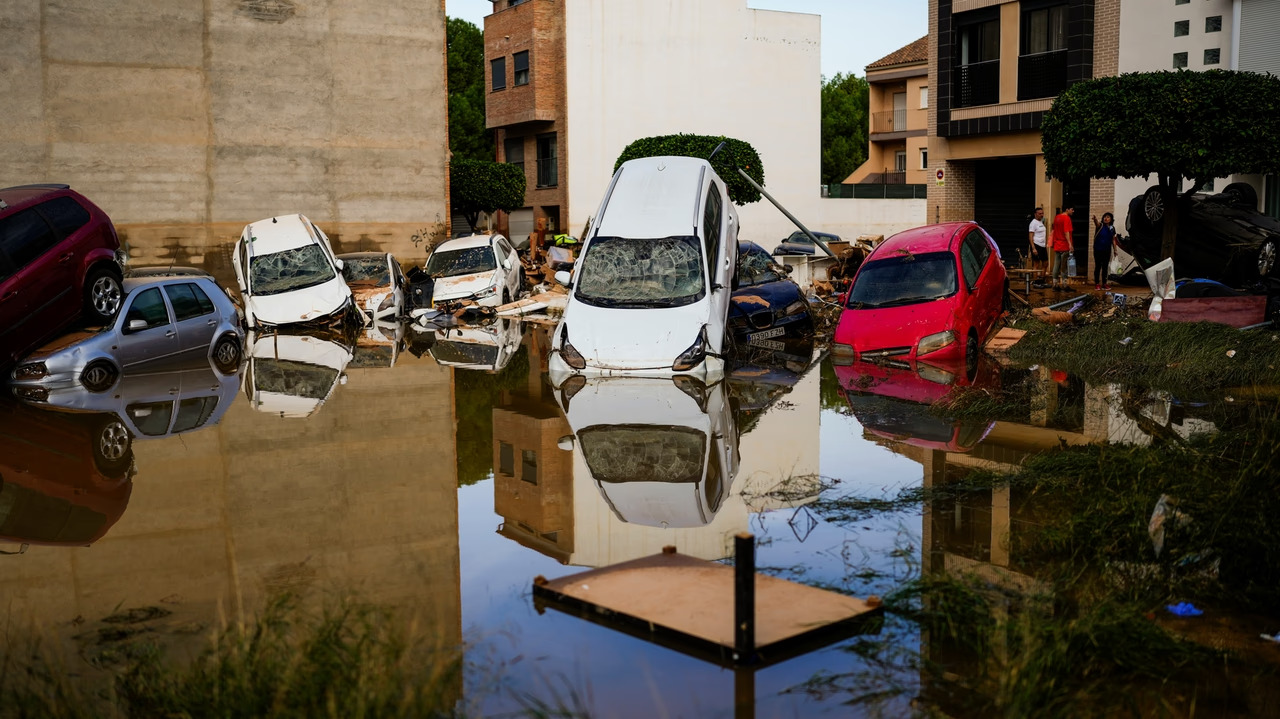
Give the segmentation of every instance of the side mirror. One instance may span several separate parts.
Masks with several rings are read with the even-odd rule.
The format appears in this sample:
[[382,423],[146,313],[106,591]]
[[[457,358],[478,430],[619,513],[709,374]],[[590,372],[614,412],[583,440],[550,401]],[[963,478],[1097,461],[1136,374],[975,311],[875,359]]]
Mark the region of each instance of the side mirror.
[[560,438],[557,444],[558,448],[564,451],[573,451],[575,444],[575,437],[572,435],[567,435]]
[[792,265],[788,264],[784,264],[782,267],[789,274],[794,272],[794,269]]
[[335,259],[335,266],[339,272],[344,269],[345,265],[344,261],[340,259]]
[[348,380],[348,376],[344,373],[339,376],[339,384],[343,386],[347,384]]
[[513,267],[514,262],[512,256],[509,255],[503,263],[504,269],[509,270]]
[[569,287],[571,286],[571,274],[567,271],[562,270],[555,272],[554,277],[555,281],[562,286]]
[[148,328],[148,323],[142,319],[133,319],[128,321],[126,328],[128,332],[136,332],[144,330]]

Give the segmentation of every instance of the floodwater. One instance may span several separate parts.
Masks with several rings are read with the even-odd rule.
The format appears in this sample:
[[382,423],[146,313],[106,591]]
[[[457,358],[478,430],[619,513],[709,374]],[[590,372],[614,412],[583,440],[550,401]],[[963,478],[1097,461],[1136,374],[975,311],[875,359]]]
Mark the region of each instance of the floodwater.
[[[353,348],[321,338],[260,338],[234,377],[199,368],[122,384],[109,412],[70,415],[6,401],[0,405],[0,549],[0,602],[10,627],[36,627],[67,639],[81,660],[103,667],[107,640],[89,630],[127,614],[143,638],[189,653],[223,623],[252,617],[271,594],[284,590],[351,593],[373,603],[412,608],[445,644],[461,646],[467,668],[455,701],[477,716],[519,711],[533,698],[579,706],[600,717],[905,715],[921,709],[928,688],[921,659],[934,651],[921,627],[891,613],[867,635],[844,640],[757,672],[736,672],[562,612],[536,607],[530,590],[535,576],[553,578],[657,553],[666,545],[710,561],[730,558],[735,533],[750,532],[759,540],[757,566],[766,573],[860,596],[887,595],[911,579],[939,571],[988,569],[1031,582],[1010,559],[1011,499],[999,490],[942,506],[919,500],[853,513],[833,500],[845,497],[894,499],[904,489],[936,487],[976,469],[1009,469],[1045,448],[1096,442],[1148,443],[1155,434],[1213,432],[1226,413],[1155,394],[1135,401],[1118,386],[1092,386],[1048,368],[1009,368],[986,362],[976,383],[1030,382],[1034,398],[1023,421],[943,420],[923,405],[947,393],[947,379],[889,367],[832,368],[820,348],[800,346],[747,358],[725,381],[709,389],[662,380],[590,382],[557,391],[545,375],[546,327],[505,321],[471,331],[429,332],[406,324],[368,332]],[[150,231],[149,264],[196,264],[233,287],[225,259],[234,230]],[[122,418],[133,436],[127,460],[110,462],[94,454],[103,423]],[[374,249],[372,240],[340,251]]]

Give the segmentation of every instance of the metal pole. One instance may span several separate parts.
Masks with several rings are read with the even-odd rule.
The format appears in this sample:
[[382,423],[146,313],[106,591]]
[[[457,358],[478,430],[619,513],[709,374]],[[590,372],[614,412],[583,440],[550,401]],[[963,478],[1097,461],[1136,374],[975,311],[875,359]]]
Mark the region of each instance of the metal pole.
[[734,603],[735,629],[735,648],[737,662],[748,663],[754,660],[755,646],[755,566],[754,539],[752,534],[743,532],[735,535],[735,599]]
[[802,231],[819,247],[829,256],[834,259],[838,259],[828,246],[806,227],[791,213],[786,209],[760,185],[744,171],[740,168],[736,168],[739,174],[745,179],[766,198],[773,204]]

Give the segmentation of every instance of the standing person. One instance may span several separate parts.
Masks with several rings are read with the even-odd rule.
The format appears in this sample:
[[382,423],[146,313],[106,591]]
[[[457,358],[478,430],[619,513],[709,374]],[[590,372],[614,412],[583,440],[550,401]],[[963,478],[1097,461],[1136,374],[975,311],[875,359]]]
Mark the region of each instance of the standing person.
[[1031,269],[1039,270],[1042,274],[1045,270],[1047,263],[1047,228],[1043,222],[1044,212],[1043,207],[1036,207],[1028,229],[1029,245],[1029,258],[1031,262]]
[[1053,220],[1051,241],[1054,255],[1051,275],[1055,289],[1068,289],[1067,259],[1072,247],[1072,238],[1073,228],[1071,218],[1074,212],[1074,208],[1068,207],[1057,215]]
[[1108,212],[1103,214],[1101,224],[1096,215],[1091,217],[1095,230],[1095,234],[1093,246],[1095,290],[1110,290],[1109,281],[1109,266],[1111,255],[1111,249],[1116,236],[1116,231],[1114,227],[1114,218],[1112,213]]

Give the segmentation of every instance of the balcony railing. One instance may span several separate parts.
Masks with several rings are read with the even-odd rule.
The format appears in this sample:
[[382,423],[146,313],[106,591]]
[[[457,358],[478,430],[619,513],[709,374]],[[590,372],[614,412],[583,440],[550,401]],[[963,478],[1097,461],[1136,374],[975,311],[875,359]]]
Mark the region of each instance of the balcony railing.
[[1020,56],[1018,67],[1018,100],[1025,100],[1054,97],[1067,88],[1067,50],[1047,52]]
[[538,188],[547,187],[553,187],[558,185],[558,173],[557,158],[553,157],[541,158],[536,161],[537,165],[537,172],[536,183]]
[[901,132],[907,130],[907,110],[894,110],[881,112],[872,113],[871,133],[880,133]]
[[1000,60],[992,60],[955,66],[955,107],[965,107],[994,104],[999,103],[999,70]]

